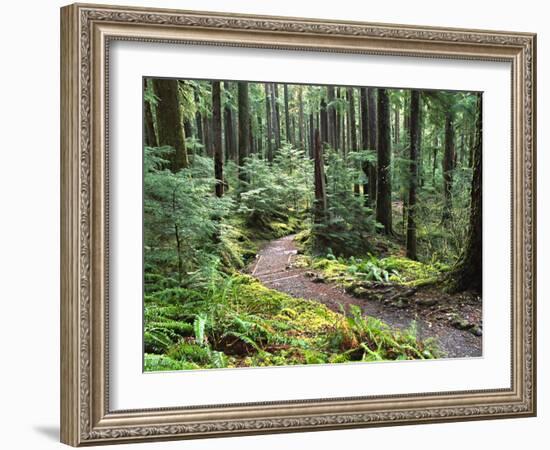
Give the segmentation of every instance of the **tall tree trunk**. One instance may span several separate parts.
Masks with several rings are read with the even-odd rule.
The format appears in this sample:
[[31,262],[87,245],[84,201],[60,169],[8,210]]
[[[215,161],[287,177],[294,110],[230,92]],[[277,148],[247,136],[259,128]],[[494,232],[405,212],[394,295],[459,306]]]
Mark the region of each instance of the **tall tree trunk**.
[[158,97],[157,116],[158,142],[160,146],[170,146],[175,149],[170,162],[172,172],[178,172],[180,169],[188,167],[188,161],[184,131],[181,122],[182,114],[179,100],[178,81],[174,79],[155,79],[153,82],[156,96]]
[[445,117],[445,140],[444,157],[442,162],[443,176],[444,202],[442,222],[446,222],[451,218],[452,202],[452,175],[454,167],[453,142],[454,133],[453,130],[453,120],[451,111],[447,111]]
[[197,106],[196,115],[195,113],[196,128],[197,138],[203,146],[203,150],[204,150],[204,146],[203,125],[203,120],[198,106],[200,102],[199,95],[199,91],[198,86],[195,86],[194,93],[194,97],[195,103]]
[[[342,155],[345,156],[346,154],[346,126],[345,119],[346,113],[336,110],[335,115],[335,124],[334,126],[336,131],[335,134],[335,148],[339,149]],[[336,90],[336,95],[337,99],[345,100],[345,95],[342,87]]]
[[[349,119],[348,128],[349,132],[350,152],[355,152],[358,150],[357,141],[357,135],[356,118],[355,107],[354,88],[348,88],[347,92],[348,96],[349,106]],[[360,187],[359,183],[354,183],[354,191],[356,195],[360,195]]]
[[350,108],[352,106],[349,106],[348,109],[346,116],[346,136],[347,136],[346,140],[346,144],[347,154],[351,153],[353,151],[351,139],[352,131],[352,124]]
[[281,147],[280,113],[280,109],[278,100],[279,96],[278,85],[277,83],[273,83],[271,92],[272,96],[272,105],[274,109],[273,127],[273,131],[275,135],[275,139],[276,145],[275,151],[277,152]]
[[309,152],[310,147],[309,138],[310,133],[309,128],[310,122],[309,115],[304,114],[303,131],[303,146],[302,148],[304,152],[304,156],[307,157],[307,156],[311,156]]
[[[405,136],[410,135],[410,95],[406,92],[403,96],[403,104],[404,108],[403,113],[403,131]],[[403,230],[402,234],[406,237],[407,229],[408,197],[408,192],[403,189],[402,192],[402,222]],[[397,118],[396,116],[397,123],[396,125],[397,139],[396,143],[399,144],[401,136],[400,109],[398,105],[396,105],[397,113]],[[398,157],[405,159],[407,157],[406,152],[406,148],[401,148],[398,152]]]
[[310,113],[309,116],[309,155],[312,160],[314,157],[314,140],[315,130],[314,117],[313,113]]
[[246,177],[243,168],[245,163],[245,159],[250,153],[250,130],[249,107],[248,82],[238,82],[238,155],[239,177],[240,181],[245,181]]
[[469,229],[464,252],[450,276],[454,279],[454,291],[472,290],[482,294],[482,93],[477,93],[477,107],[475,141],[473,155],[473,172],[471,192],[470,217]]
[[315,223],[323,223],[326,221],[327,203],[325,180],[324,165],[323,150],[320,139],[319,130],[315,128],[314,139],[314,192],[315,196],[314,213],[314,219]]
[[423,188],[425,180],[424,167],[423,157],[424,159],[423,150],[423,143],[425,135],[425,111],[422,93],[420,93],[420,97],[419,104],[420,102],[419,119],[419,125],[418,148],[417,163],[418,185],[419,188]]
[[472,129],[469,134],[468,153],[468,167],[471,168],[473,167],[474,156],[475,138],[475,129]]
[[420,133],[420,94],[418,90],[411,90],[410,113],[410,124],[409,129],[410,143],[409,147],[410,151],[409,158],[409,191],[407,213],[407,237],[406,241],[407,247],[407,257],[416,261],[417,256],[416,221],[416,195],[418,180],[418,152]]
[[187,119],[185,119],[183,124],[184,128],[184,133],[186,137],[191,137],[193,134],[193,127],[191,121]]
[[321,141],[323,145],[327,144],[330,145],[329,136],[329,124],[327,106],[325,99],[326,98],[322,98],[320,102],[320,117],[319,117],[321,132]]
[[326,139],[328,143],[333,149],[337,149],[336,139],[337,141],[336,132],[336,115],[334,102],[335,100],[335,86],[327,86],[327,104],[326,108],[327,112],[327,126]]
[[[367,88],[360,88],[360,94],[359,103],[361,127],[361,142],[360,146],[363,151],[369,149],[369,140],[368,117],[368,109]],[[370,184],[369,169],[370,163],[367,161],[363,161],[361,167],[364,175],[363,192],[366,207],[370,205],[370,199],[369,194]]]
[[208,117],[206,113],[202,117],[203,121],[202,119],[203,124],[202,125],[203,139],[204,155],[211,157],[212,155],[211,137],[210,132],[210,122]]
[[260,113],[257,113],[257,117],[256,117],[258,129],[258,134],[256,146],[257,148],[257,152],[261,158],[263,155],[263,128],[262,117]]
[[[371,151],[375,151],[377,148],[377,92],[375,88],[369,88],[367,92],[368,108],[368,147]],[[371,206],[375,204],[377,195],[377,165],[372,162],[369,166],[369,202]]]
[[214,166],[214,170],[216,182],[215,192],[217,197],[222,197],[224,192],[223,165],[224,160],[222,142],[222,122],[221,99],[221,85],[220,81],[212,81],[212,112],[213,134]]
[[290,114],[289,105],[289,97],[288,86],[285,82],[285,84],[283,84],[284,106],[285,110],[285,127],[286,139],[287,143],[294,143],[292,142],[291,129]]
[[271,101],[270,84],[265,82],[264,86],[265,92],[266,115],[267,135],[267,160],[272,163],[273,159],[273,142],[272,121],[272,117],[271,110],[272,112]]
[[378,170],[377,177],[378,187],[377,198],[376,219],[383,227],[384,234],[392,234],[392,215],[391,192],[391,146],[390,113],[388,93],[386,89],[378,89],[378,134],[377,138]]
[[398,105],[396,105],[394,109],[394,142],[397,144],[401,143],[400,142],[400,114]]
[[[181,246],[181,238],[180,234],[177,219],[174,222],[174,236],[176,243],[177,260],[178,274],[178,281],[181,283],[183,275],[183,258]],[[176,190],[172,190],[172,216],[175,217],[177,213]]]
[[337,117],[340,121],[339,130],[341,131],[336,135],[341,137],[340,142],[336,144],[341,148],[341,152],[344,157],[348,154],[348,145],[347,138],[349,135],[349,120],[346,120],[349,115],[349,104],[346,99],[346,94],[344,88],[340,88],[338,97],[344,101],[345,109],[342,113],[338,112]]
[[299,86],[299,99],[298,97],[299,105],[299,117],[298,121],[299,141],[299,145],[301,149],[305,150],[306,146],[305,145],[305,137],[306,135],[305,130],[304,113],[303,94],[303,90],[302,86]]
[[460,135],[460,162],[461,166],[464,166],[466,159],[465,139],[465,136],[464,129],[462,129]]
[[408,95],[404,94],[404,104],[403,123],[403,127],[404,135],[409,135],[410,133],[410,113],[409,115],[410,109],[410,94]]
[[435,136],[434,140],[433,155],[432,177],[432,185],[434,188],[436,184],[435,181],[435,176],[437,164],[437,152],[439,145],[439,140],[438,136]]
[[251,115],[249,111],[249,155],[256,153],[257,151],[255,144],[252,116]]
[[[236,160],[236,146],[235,123],[232,109],[228,101],[224,108],[224,127],[225,137],[226,159]],[[224,82],[224,90],[230,92],[230,86],[229,82]]]
[[[158,147],[158,143],[154,126],[153,117],[151,106],[149,102],[143,97],[144,117],[144,142],[145,146],[152,147]],[[143,78],[143,91],[145,95],[148,86],[146,78]]]
[[296,144],[296,122],[295,117],[296,116],[292,115],[290,117],[291,124],[290,131],[290,142],[293,146],[297,148],[298,147]]
[[[182,108],[182,115],[184,131],[184,134],[186,138],[193,136],[193,128],[192,121],[187,117],[185,117],[184,111]],[[188,85],[186,81],[178,81],[178,87],[181,93],[184,89],[186,89]],[[187,150],[189,154],[189,149],[187,149]]]
[[350,150],[354,152],[358,150],[357,141],[358,143],[357,136],[356,116],[354,92],[353,88],[348,88],[349,110],[349,119],[350,141]]

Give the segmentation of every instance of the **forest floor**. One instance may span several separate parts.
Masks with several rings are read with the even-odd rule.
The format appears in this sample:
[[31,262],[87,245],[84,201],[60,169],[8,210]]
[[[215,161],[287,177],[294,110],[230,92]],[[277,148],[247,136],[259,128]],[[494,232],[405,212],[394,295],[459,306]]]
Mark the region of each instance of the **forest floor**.
[[364,314],[381,320],[393,328],[406,329],[416,320],[418,338],[423,339],[432,337],[437,339],[439,347],[448,358],[471,357],[478,357],[482,355],[482,342],[481,331],[473,332],[470,324],[481,324],[481,299],[467,293],[452,296],[434,287],[412,288],[394,283],[371,283],[365,295],[359,298],[347,293],[343,287],[338,284],[327,282],[312,269],[294,266],[298,251],[293,234],[266,244],[257,255],[255,262],[249,266],[248,272],[267,287],[295,297],[318,301],[334,311],[341,312],[342,307],[348,310],[350,305],[358,305]]

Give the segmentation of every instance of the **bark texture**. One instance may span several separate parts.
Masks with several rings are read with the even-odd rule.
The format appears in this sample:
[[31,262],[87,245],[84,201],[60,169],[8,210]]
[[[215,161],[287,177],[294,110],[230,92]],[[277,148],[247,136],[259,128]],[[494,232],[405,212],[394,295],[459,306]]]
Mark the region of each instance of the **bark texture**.
[[326,221],[327,202],[325,180],[324,165],[323,150],[318,129],[316,128],[314,138],[314,185],[315,193],[314,216],[314,221],[317,223],[322,223]]
[[273,138],[272,125],[271,102],[270,83],[265,83],[264,87],[265,91],[266,120],[267,136],[267,144],[266,148],[267,158],[269,162],[273,162]]
[[[151,104],[144,97],[144,144],[149,147],[158,147],[158,142],[154,126]],[[143,90],[145,95],[148,86],[146,77],[143,80]]]
[[289,105],[289,96],[288,85],[284,83],[283,88],[284,101],[285,115],[285,138],[288,143],[293,143],[291,128],[290,112]]
[[242,181],[246,180],[243,168],[245,162],[245,158],[250,154],[250,128],[249,107],[248,82],[239,82],[238,85],[238,155],[239,179]]
[[377,183],[377,197],[376,220],[383,226],[382,231],[386,234],[393,234],[392,223],[391,184],[391,146],[390,113],[388,93],[386,89],[378,89],[378,133],[377,150],[378,160]]
[[406,242],[407,246],[407,257],[416,261],[417,256],[416,221],[416,194],[418,182],[418,152],[420,132],[420,93],[416,90],[411,91],[409,138],[410,136],[409,173],[409,189],[407,213],[407,238]]
[[453,177],[452,177],[454,166],[454,141],[453,120],[451,111],[447,111],[445,117],[445,142],[444,155],[442,163],[443,177],[444,200],[443,215],[443,222],[447,222],[451,218],[452,202],[452,187]]
[[174,79],[154,79],[154,85],[155,93],[158,98],[157,113],[158,142],[160,146],[169,146],[174,148],[170,163],[172,172],[176,172],[183,168],[188,167],[188,160],[185,139],[184,130],[182,126],[182,113],[179,100],[178,81]]
[[[377,147],[377,93],[375,88],[369,88],[367,92],[368,114],[368,149],[375,151]],[[377,187],[377,175],[376,164],[372,163],[369,166],[369,193],[370,205],[374,205],[376,201]]]
[[[235,120],[234,116],[233,111],[228,101],[223,108],[224,114],[224,126],[225,148],[225,158],[227,159],[236,160],[236,156],[237,152],[236,147],[237,147],[235,127]],[[229,82],[224,82],[224,89],[226,92],[230,92],[231,86]]]
[[221,100],[221,85],[219,81],[214,81],[212,84],[212,103],[213,137],[214,163],[214,173],[216,181],[215,192],[217,197],[222,197],[224,193],[223,164],[224,160],[222,142],[222,123]]
[[475,140],[473,148],[473,172],[471,192],[470,218],[469,229],[465,250],[456,267],[452,274],[454,281],[453,291],[457,291],[472,290],[480,294],[482,293],[482,94],[478,92]]

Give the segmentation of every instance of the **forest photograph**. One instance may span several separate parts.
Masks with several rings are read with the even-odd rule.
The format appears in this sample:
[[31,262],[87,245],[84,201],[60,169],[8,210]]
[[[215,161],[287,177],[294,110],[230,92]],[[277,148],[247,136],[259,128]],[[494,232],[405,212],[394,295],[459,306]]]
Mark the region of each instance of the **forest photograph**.
[[143,363],[145,371],[214,369],[482,357],[482,93],[388,87],[296,84],[267,81],[233,81],[143,77]]

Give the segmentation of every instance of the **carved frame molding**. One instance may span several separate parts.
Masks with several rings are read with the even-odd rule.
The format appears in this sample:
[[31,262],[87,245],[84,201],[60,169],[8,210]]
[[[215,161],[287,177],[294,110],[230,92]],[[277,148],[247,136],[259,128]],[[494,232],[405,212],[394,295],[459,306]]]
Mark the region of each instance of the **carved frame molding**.
[[[535,263],[536,259],[535,162],[535,132],[536,38],[535,34],[391,25],[274,17],[74,4],[61,9],[62,168],[61,329],[61,435],[62,441],[73,446],[134,441],[318,430],[326,429],[527,416],[536,415]],[[135,40],[337,52],[508,61],[512,64],[512,198],[512,385],[510,389],[465,392],[427,393],[366,398],[328,399],[186,408],[113,412],[108,408],[108,300],[107,296],[108,162],[108,121],[107,100],[109,43],[113,40]]]

